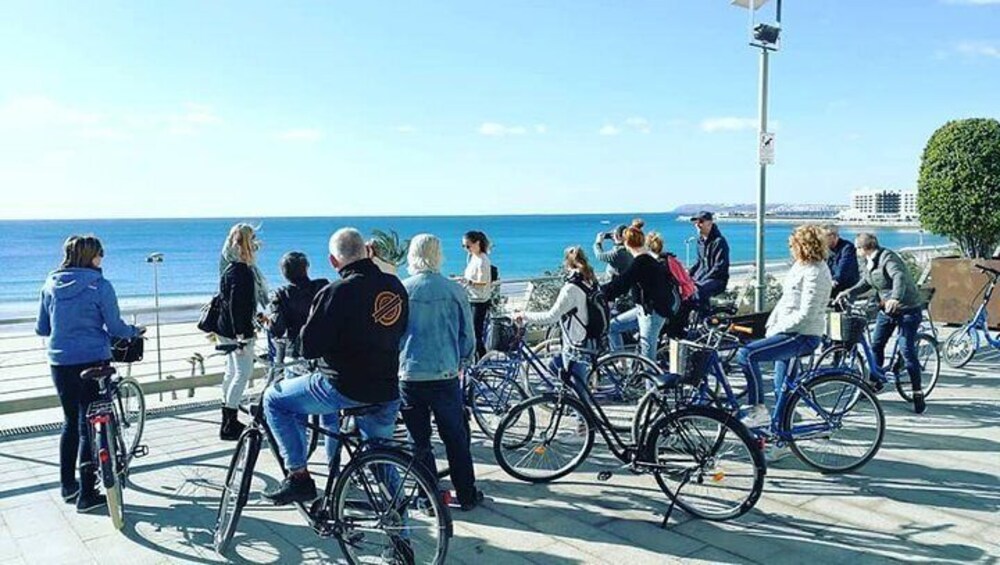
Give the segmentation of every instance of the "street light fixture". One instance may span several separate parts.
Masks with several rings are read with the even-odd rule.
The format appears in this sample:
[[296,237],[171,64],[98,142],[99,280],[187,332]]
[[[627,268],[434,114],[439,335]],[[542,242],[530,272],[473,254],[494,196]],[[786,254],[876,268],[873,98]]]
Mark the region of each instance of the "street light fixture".
[[[160,335],[161,334],[160,319],[159,289],[158,280],[159,282],[158,269],[159,265],[163,263],[164,257],[163,253],[155,252],[146,257],[146,263],[152,264],[154,273],[154,301],[155,315],[156,337],[157,361],[157,370],[158,380],[162,380],[162,355]],[[162,402],[162,391],[159,398]]]
[[776,0],[776,21],[774,25],[765,23],[755,24],[755,12],[769,1],[767,0],[732,0],[732,4],[748,9],[750,14],[749,28],[751,36],[750,46],[760,48],[759,113],[758,149],[759,170],[756,227],[756,254],[755,309],[758,313],[764,309],[766,288],[765,253],[766,174],[768,165],[773,163],[774,137],[768,130],[768,114],[769,53],[779,49],[780,43],[782,0]]

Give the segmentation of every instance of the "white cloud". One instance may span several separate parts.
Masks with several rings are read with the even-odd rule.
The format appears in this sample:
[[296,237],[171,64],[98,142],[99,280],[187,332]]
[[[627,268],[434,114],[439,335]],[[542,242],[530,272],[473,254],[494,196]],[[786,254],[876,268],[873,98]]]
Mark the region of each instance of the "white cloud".
[[297,128],[295,129],[291,129],[281,132],[277,136],[279,140],[286,141],[316,142],[323,139],[324,136],[321,130],[310,128]]
[[417,132],[417,128],[411,125],[406,124],[395,127],[396,132],[404,134],[409,134]]
[[527,132],[527,128],[520,126],[509,126],[494,122],[484,122],[478,129],[479,133],[486,136],[508,136],[523,135]]
[[740,131],[757,129],[759,121],[755,118],[725,117],[714,117],[703,120],[700,125],[701,130],[710,133],[730,131]]
[[621,129],[616,126],[612,124],[606,124],[598,130],[598,134],[605,136],[615,136],[621,134]]
[[972,57],[984,57],[1000,59],[1000,45],[984,42],[974,42],[971,41],[959,43],[954,49],[961,54]]
[[91,126],[98,123],[103,119],[98,114],[79,110],[62,104],[46,97],[16,97],[7,99],[0,107],[0,123],[7,127],[32,128],[59,127]]
[[641,133],[646,134],[650,133],[652,128],[650,122],[646,118],[635,116],[637,117],[630,117],[625,120],[625,125],[628,126]]
[[208,126],[216,125],[222,123],[222,119],[215,115],[210,107],[198,104],[189,103],[185,105],[185,112],[169,116],[165,119],[167,126],[167,133],[174,135],[195,135]]
[[547,133],[548,132],[548,128],[546,124],[537,124],[534,126],[534,130],[536,134],[543,135]]

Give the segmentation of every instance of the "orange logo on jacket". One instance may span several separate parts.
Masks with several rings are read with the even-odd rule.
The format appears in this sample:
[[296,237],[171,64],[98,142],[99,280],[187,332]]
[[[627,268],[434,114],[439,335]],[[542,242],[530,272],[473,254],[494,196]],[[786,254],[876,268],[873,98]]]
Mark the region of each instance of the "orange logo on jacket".
[[398,294],[388,291],[383,291],[376,296],[374,303],[374,310],[372,316],[375,322],[386,327],[391,326],[397,322],[402,314],[402,299]]

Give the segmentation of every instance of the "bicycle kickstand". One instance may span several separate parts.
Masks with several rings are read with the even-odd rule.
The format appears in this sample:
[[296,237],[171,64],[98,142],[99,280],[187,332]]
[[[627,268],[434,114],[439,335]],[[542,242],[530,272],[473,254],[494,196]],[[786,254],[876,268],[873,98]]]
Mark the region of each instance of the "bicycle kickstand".
[[666,529],[668,524],[669,519],[675,507],[677,498],[679,497],[681,491],[691,479],[691,472],[687,470],[683,479],[677,489],[675,495],[671,497],[671,501],[665,514],[661,524],[661,529]]

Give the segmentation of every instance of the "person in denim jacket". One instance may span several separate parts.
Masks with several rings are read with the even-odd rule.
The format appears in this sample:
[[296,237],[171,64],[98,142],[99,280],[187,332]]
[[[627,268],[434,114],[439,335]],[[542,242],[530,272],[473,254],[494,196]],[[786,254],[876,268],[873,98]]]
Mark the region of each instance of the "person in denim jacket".
[[408,270],[412,276],[402,281],[409,297],[409,319],[400,347],[399,371],[402,415],[407,429],[414,442],[418,459],[436,476],[436,467],[431,444],[431,414],[437,424],[440,437],[445,446],[451,477],[462,510],[472,510],[482,499],[484,494],[475,487],[475,476],[459,376],[461,368],[471,361],[476,350],[476,339],[473,323],[473,314],[464,289],[457,283],[442,276],[440,270],[443,259],[440,240],[431,234],[418,234],[411,242],[408,253]]
[[[89,512],[106,505],[105,496],[98,493],[92,446],[86,415],[90,404],[99,398],[98,384],[94,381],[85,381],[80,378],[83,370],[111,362],[111,337],[132,338],[145,333],[145,327],[129,325],[122,321],[114,288],[101,272],[104,250],[99,239],[91,236],[71,236],[64,244],[64,258],[60,268],[50,273],[41,291],[39,311],[35,329],[36,334],[48,338],[47,349],[52,377],[65,416],[60,441],[60,472],[62,496],[66,502],[76,502],[78,512]],[[80,482],[76,480],[75,462],[78,458]]]

